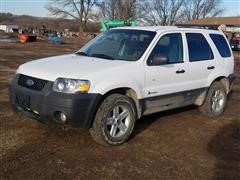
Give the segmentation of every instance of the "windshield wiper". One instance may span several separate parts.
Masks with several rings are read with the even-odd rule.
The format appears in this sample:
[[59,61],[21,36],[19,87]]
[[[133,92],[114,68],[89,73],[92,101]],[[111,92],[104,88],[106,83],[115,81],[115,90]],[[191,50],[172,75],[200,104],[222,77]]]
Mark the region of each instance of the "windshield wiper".
[[76,52],[75,54],[83,56],[90,56],[84,52],[78,51],[80,52]]
[[114,58],[108,55],[102,54],[91,54],[91,57],[103,58],[105,59],[116,60]]

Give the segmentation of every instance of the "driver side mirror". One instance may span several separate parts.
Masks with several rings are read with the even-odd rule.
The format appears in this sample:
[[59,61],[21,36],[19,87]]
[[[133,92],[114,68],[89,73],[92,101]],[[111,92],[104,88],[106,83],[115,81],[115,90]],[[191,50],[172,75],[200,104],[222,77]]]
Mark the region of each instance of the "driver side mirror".
[[166,55],[160,54],[156,54],[150,62],[151,67],[152,66],[156,66],[163,65],[168,63],[168,57]]

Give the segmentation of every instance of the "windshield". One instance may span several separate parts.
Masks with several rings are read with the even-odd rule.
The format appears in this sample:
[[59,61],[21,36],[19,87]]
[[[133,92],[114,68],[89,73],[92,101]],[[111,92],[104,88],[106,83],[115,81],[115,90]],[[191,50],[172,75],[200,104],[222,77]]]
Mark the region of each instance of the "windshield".
[[139,30],[119,29],[114,29],[101,34],[94,39],[89,43],[77,52],[77,54],[84,56],[96,57],[101,58],[113,60],[117,60],[134,61],[138,60],[143,54],[153,39],[156,33],[155,32]]

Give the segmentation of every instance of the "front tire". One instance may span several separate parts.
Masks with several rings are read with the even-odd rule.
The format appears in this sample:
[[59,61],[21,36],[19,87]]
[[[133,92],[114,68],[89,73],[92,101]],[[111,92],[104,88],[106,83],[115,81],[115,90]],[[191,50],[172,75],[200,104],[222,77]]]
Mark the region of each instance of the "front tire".
[[131,134],[135,125],[136,115],[135,107],[133,102],[129,97],[119,94],[111,94],[105,99],[103,101],[97,111],[93,125],[91,129],[90,128],[90,133],[93,139],[98,143],[105,146],[114,145],[119,145],[127,141]]
[[200,111],[205,115],[212,118],[215,118],[219,116],[224,112],[227,100],[227,95],[226,90],[224,86],[221,82],[217,81],[210,86],[210,87],[207,93],[206,98],[202,106],[199,107]]

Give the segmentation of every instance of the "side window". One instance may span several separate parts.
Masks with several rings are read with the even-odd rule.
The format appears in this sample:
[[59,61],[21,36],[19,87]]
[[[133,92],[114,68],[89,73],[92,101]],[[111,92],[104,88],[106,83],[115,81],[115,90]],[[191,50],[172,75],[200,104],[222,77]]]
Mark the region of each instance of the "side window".
[[218,34],[210,34],[210,36],[216,47],[217,47],[218,51],[222,57],[230,57],[231,55],[231,53],[228,45],[225,39],[222,35]]
[[167,64],[178,63],[184,62],[183,61],[183,50],[182,37],[181,33],[174,33],[170,34],[167,34],[162,36],[152,51],[148,59],[148,62],[152,60],[155,56],[159,56],[158,55],[167,57]]
[[213,54],[210,46],[205,38],[202,34],[198,33],[186,33],[187,40],[189,53],[189,61],[192,62],[196,61],[209,60],[213,59]]

